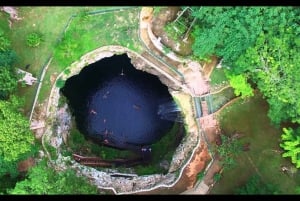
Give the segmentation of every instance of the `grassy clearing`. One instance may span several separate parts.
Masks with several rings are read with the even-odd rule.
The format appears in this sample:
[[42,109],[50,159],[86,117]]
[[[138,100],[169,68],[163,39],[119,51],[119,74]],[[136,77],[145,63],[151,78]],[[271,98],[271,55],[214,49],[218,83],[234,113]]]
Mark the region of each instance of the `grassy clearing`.
[[288,159],[282,158],[280,154],[276,151],[281,151],[279,146],[281,131],[270,124],[270,121],[267,116],[267,112],[268,108],[267,104],[260,95],[257,95],[247,100],[248,101],[239,100],[221,112],[219,117],[221,127],[227,135],[229,135],[235,132],[241,133],[244,137],[240,138],[241,143],[250,143],[250,150],[246,152],[242,152],[236,160],[238,164],[237,166],[229,170],[224,170],[221,180],[216,184],[211,193],[212,194],[233,194],[235,189],[244,184],[249,179],[251,175],[258,173],[262,176],[262,179],[265,183],[277,185],[283,194],[295,194],[295,188],[300,181],[299,173],[294,175],[286,174],[281,171],[281,164],[289,167],[293,166]]

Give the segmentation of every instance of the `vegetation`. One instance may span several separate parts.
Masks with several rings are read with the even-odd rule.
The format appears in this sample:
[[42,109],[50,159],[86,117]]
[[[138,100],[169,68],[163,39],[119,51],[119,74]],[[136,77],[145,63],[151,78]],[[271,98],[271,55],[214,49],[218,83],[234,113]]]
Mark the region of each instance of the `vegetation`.
[[60,77],[56,82],[56,87],[61,88],[63,88],[65,84],[65,80],[62,80]]
[[203,179],[205,175],[205,171],[202,171],[198,173],[196,177],[197,178],[197,182],[198,181]]
[[40,45],[40,44],[43,40],[43,38],[41,34],[36,32],[31,32],[33,33],[28,34],[26,38],[26,44],[30,47],[36,47]]
[[159,163],[164,160],[168,161],[170,163],[171,160],[175,150],[178,145],[178,139],[180,139],[180,132],[184,132],[185,131],[181,131],[180,126],[182,126],[178,123],[174,123],[173,128],[167,133],[158,141],[152,145],[151,144],[152,150],[152,160],[150,164],[145,166],[144,165],[140,165],[134,168],[138,175],[145,175],[159,173],[166,172],[166,170],[163,170],[160,166],[159,168]]
[[244,98],[249,97],[254,95],[253,92],[253,90],[247,81],[246,77],[244,75],[240,74],[241,75],[229,75],[229,81],[230,85],[234,88],[234,92],[236,96],[241,96],[241,98]]
[[276,186],[272,184],[265,184],[257,174],[251,176],[247,182],[242,186],[236,190],[236,194],[245,195],[262,195],[273,194],[277,194],[279,193],[278,186]]
[[228,137],[235,133],[239,133],[240,137],[238,140],[242,145],[248,144],[248,151],[241,151],[234,159],[236,165],[222,171],[222,179],[215,185],[210,194],[234,194],[236,189],[247,182],[253,174],[259,174],[262,180],[267,184],[273,184],[277,186],[280,191],[277,193],[291,194],[295,194],[296,187],[299,186],[300,178],[297,170],[292,170],[297,173],[288,172],[284,173],[280,170],[283,165],[289,169],[293,169],[293,165],[288,158],[283,158],[281,148],[278,144],[282,130],[271,125],[270,120],[267,115],[268,108],[268,104],[262,97],[262,95],[256,92],[253,98],[239,99],[219,113],[218,118],[220,125],[224,133],[228,134]]
[[221,139],[222,143],[217,149],[220,156],[222,165],[224,169],[228,169],[231,168],[236,165],[236,163],[234,159],[242,150],[242,147],[239,141],[238,142],[236,138],[230,138],[225,135],[221,135]]
[[[300,57],[299,23],[300,11],[297,7],[192,7],[193,26],[192,35],[195,40],[193,47],[194,56],[206,62],[213,54],[222,59],[223,68],[221,73],[212,75],[212,82],[218,84],[228,79],[236,96],[253,97],[238,101],[229,108],[224,110],[220,116],[221,126],[226,134],[241,132],[244,137],[238,141],[232,140],[231,136],[222,136],[223,144],[218,148],[222,161],[226,168],[222,175],[217,174],[214,179],[218,181],[222,187],[222,192],[217,186],[213,192],[232,193],[234,188],[238,194],[275,194],[284,192],[288,194],[299,193],[299,184],[300,178],[295,167],[292,176],[277,170],[283,164],[291,171],[294,165],[300,167],[299,161],[300,87],[299,69]],[[74,7],[66,8],[54,7],[50,9],[45,7],[23,7],[18,10],[24,19],[9,28],[7,21],[8,16],[0,12],[0,155],[0,181],[0,193],[5,193],[4,188],[12,188],[7,193],[18,194],[99,194],[95,187],[89,185],[85,179],[77,177],[74,171],[56,172],[46,165],[45,161],[30,170],[25,180],[21,182],[16,163],[34,153],[40,145],[36,144],[27,119],[22,115],[28,113],[34,99],[35,87],[18,87],[17,68],[30,64],[30,71],[35,76],[39,75],[48,58],[53,54],[53,60],[46,74],[38,101],[45,101],[53,84],[61,88],[65,82],[59,79],[55,84],[52,80],[63,70],[66,74],[70,73],[68,66],[86,53],[104,45],[121,45],[142,53],[138,38],[138,9],[113,13],[102,13],[92,16],[89,11],[100,9],[95,7],[78,8]],[[91,155],[100,156],[104,158],[127,157],[128,153],[106,147],[102,147],[90,142],[74,131],[72,131],[69,147],[64,147],[63,153],[67,155],[87,149]],[[179,130],[176,124],[170,134],[153,146],[153,164],[137,168],[138,174],[151,174],[162,170],[156,165],[163,160],[170,160],[173,153],[169,147],[175,146],[174,132]],[[175,22],[167,25],[164,29],[179,41],[188,26]],[[250,151],[239,153],[237,142],[251,144]],[[284,123],[295,123],[293,127],[283,126],[283,135],[278,128]],[[20,98],[16,97],[16,93],[26,99],[26,106],[22,105]],[[155,15],[160,12],[161,6],[153,9]],[[231,91],[225,90],[224,97],[232,95]],[[32,27],[43,32],[32,32]],[[51,148],[52,155],[56,155],[56,150]],[[253,91],[256,87],[262,94]],[[224,101],[215,98],[216,103]],[[277,128],[270,126],[271,121]],[[37,20],[37,16],[41,16],[42,20]],[[265,114],[268,110],[269,120]],[[281,136],[282,142],[277,144]],[[61,105],[66,100],[60,100]],[[234,162],[239,165],[233,167]],[[267,102],[262,101],[262,96]],[[291,163],[286,157],[291,158]],[[235,177],[238,171],[239,177]]]
[[31,194],[39,195],[52,194],[99,194],[97,188],[89,183],[86,178],[77,176],[75,170],[69,169],[57,173],[52,168],[47,166],[47,162],[44,160],[39,163],[39,164],[35,166],[29,171],[26,179],[17,183],[14,189],[9,190],[9,194],[22,194],[20,195]]
[[243,79],[239,76],[248,77],[254,81],[267,99],[270,106],[269,115],[273,123],[278,124],[283,121],[289,121],[298,122],[299,110],[298,111],[299,103],[298,97],[299,91],[299,79],[293,75],[299,74],[299,68],[294,64],[299,63],[299,39],[300,30],[298,25],[299,19],[299,9],[292,7],[238,7],[193,7],[193,16],[197,17],[199,22],[193,32],[195,42],[193,46],[194,54],[201,58],[206,58],[214,54],[223,59],[223,66],[230,66],[228,77],[233,85],[238,88],[237,93],[253,95],[249,87],[242,81],[243,85],[236,85],[235,79]]
[[291,162],[296,165],[296,168],[300,168],[300,128],[296,129],[298,130],[294,130],[291,128],[283,128],[283,132],[284,132],[281,136],[283,143],[279,144],[281,145],[279,146],[283,148],[285,152],[281,155],[284,157],[291,157]]
[[15,161],[23,154],[30,151],[32,146],[34,142],[34,137],[32,133],[29,129],[29,121],[19,112],[21,105],[21,100],[14,96],[8,101],[0,101],[0,128],[1,132],[0,139],[1,142],[0,147],[0,156],[6,161]]
[[10,94],[16,91],[17,85],[18,77],[16,73],[16,69],[11,66],[15,63],[16,59],[16,55],[15,53],[11,48],[11,42],[4,34],[4,30],[3,32],[0,26],[0,99],[8,99]]

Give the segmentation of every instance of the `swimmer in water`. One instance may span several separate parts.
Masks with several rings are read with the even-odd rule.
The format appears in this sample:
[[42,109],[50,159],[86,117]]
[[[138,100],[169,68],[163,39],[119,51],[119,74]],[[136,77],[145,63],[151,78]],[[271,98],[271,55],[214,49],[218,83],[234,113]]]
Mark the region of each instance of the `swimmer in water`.
[[133,108],[137,110],[141,109],[139,108],[141,107],[135,104],[133,104]]
[[96,111],[92,109],[90,112],[92,114],[97,114],[97,112]]
[[110,93],[108,90],[103,96],[103,99],[106,99]]
[[122,76],[125,75],[122,67],[122,71],[120,75]]

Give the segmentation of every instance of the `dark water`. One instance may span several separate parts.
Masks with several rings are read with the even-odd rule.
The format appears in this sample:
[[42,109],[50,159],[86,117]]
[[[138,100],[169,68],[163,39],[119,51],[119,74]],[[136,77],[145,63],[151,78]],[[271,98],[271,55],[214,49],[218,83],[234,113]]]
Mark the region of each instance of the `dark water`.
[[83,134],[95,140],[99,143],[104,142],[119,148],[128,148],[141,145],[149,145],[157,141],[167,132],[172,128],[174,122],[160,117],[159,110],[159,106],[173,101],[166,86],[162,84],[156,76],[135,69],[130,62],[130,58],[124,53],[123,55],[116,55],[101,60],[82,69],[80,73],[68,79],[61,91],[69,99],[69,104],[75,116],[77,127]]

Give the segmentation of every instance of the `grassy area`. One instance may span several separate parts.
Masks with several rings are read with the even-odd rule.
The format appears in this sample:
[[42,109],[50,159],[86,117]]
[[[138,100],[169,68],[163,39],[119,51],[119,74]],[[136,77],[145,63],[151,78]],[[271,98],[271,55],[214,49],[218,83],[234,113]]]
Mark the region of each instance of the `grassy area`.
[[139,8],[130,8],[130,13],[128,10],[108,12],[106,13],[101,13],[94,15],[86,15],[86,17],[81,16],[73,18],[60,43],[56,48],[54,52],[54,58],[45,76],[44,84],[39,97],[39,101],[42,101],[47,98],[56,76],[72,63],[79,59],[80,57],[89,52],[103,46],[110,45],[120,45],[140,53],[142,49],[138,39],[138,16]]
[[[102,9],[106,9],[109,7],[19,7],[18,10],[19,14],[18,15],[24,19],[13,23],[12,29],[9,29],[8,24],[8,14],[1,12],[0,15],[0,26],[9,37],[12,42],[12,47],[16,52],[19,58],[15,65],[19,68],[23,69],[27,64],[31,64],[28,70],[34,76],[39,76],[41,72],[42,68],[49,57],[53,52],[58,38],[62,33],[63,30],[72,14],[79,13],[83,11],[92,11]],[[25,97],[25,113],[28,114],[31,108],[33,101],[37,85],[33,86],[19,87],[18,95]],[[26,36],[34,31],[42,34],[44,41],[37,47],[33,48],[26,45]]]
[[213,91],[217,91],[221,89],[223,87],[229,85],[229,82],[225,75],[224,68],[214,68],[210,76],[210,81],[211,89],[212,93]]
[[222,177],[212,190],[211,194],[233,194],[236,189],[247,181],[251,176],[257,173],[262,176],[262,180],[267,184],[272,184],[278,186],[282,194],[295,194],[295,186],[299,185],[300,179],[299,173],[294,175],[290,174],[286,174],[281,171],[281,165],[289,167],[293,167],[289,160],[290,159],[282,158],[280,152],[281,150],[279,146],[280,141],[281,129],[278,129],[272,126],[267,116],[268,104],[262,99],[261,95],[257,95],[245,101],[241,100],[238,101],[221,112],[219,117],[221,127],[227,135],[237,132],[244,136],[240,139],[241,143],[250,143],[250,150],[240,154],[236,160],[238,165],[232,169],[226,170],[222,173]]
[[212,111],[215,112],[219,109],[225,104],[231,100],[236,97],[234,93],[234,90],[230,87],[231,88],[227,88],[220,92],[212,95],[211,96],[210,98],[211,100]]

